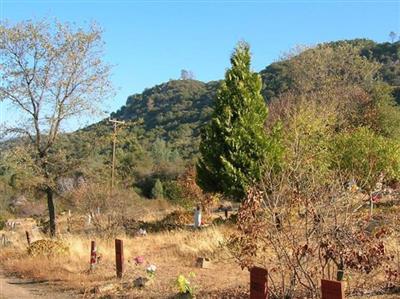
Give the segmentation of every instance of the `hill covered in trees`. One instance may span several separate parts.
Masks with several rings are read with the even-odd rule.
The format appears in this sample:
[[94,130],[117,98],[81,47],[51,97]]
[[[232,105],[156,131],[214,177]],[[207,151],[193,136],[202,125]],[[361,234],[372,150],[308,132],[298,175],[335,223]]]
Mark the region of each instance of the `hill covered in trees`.
[[[142,120],[142,124],[137,124],[129,130],[136,132],[141,144],[146,147],[150,145],[158,138],[165,140],[186,159],[192,158],[197,152],[199,141],[200,128],[210,117],[212,110],[211,106],[220,82],[216,81],[205,83],[194,80],[173,80],[147,89],[142,93],[129,96],[125,105],[115,112],[111,117],[126,120]],[[340,41],[327,44],[334,47],[345,44],[350,44],[359,49],[359,55],[381,64],[379,74],[382,80],[393,87],[393,95],[400,104],[400,42],[392,43],[376,43],[370,40],[359,39],[361,40]],[[298,54],[297,53],[283,60],[273,63],[260,71],[263,82],[263,88],[262,93],[266,102],[270,102],[280,94],[293,88],[288,72],[289,67],[293,61],[293,57],[302,56],[315,49],[308,49]]]
[[[194,165],[198,155],[201,128],[211,117],[213,108],[211,108],[221,81],[215,81],[206,83],[188,78],[180,80],[172,80],[147,89],[140,93],[129,96],[125,104],[110,117],[127,121],[125,125],[118,128],[116,160],[117,177],[122,186],[135,188],[140,193],[151,198],[153,187],[157,180],[168,182],[175,179],[190,165]],[[320,93],[322,84],[326,84],[325,78],[340,78],[335,84],[341,84],[341,79],[349,81],[354,85],[365,84],[356,77],[362,72],[366,60],[374,63],[374,76],[369,79],[386,83],[381,91],[365,89],[372,99],[368,99],[367,95],[354,90],[343,95],[346,100],[341,108],[348,121],[365,123],[382,129],[382,123],[387,122],[383,129],[395,135],[394,124],[398,121],[396,113],[392,113],[392,103],[390,99],[385,100],[385,104],[380,106],[380,111],[385,109],[389,111],[386,115],[367,108],[375,98],[387,98],[390,92],[400,104],[400,42],[390,43],[377,43],[370,40],[360,39],[348,41],[338,41],[295,52],[263,69],[260,73],[263,83],[262,94],[269,107],[269,123],[281,118],[280,111],[283,107],[282,94],[289,101],[295,100],[291,93],[306,94],[310,91]],[[76,171],[98,181],[109,179],[112,135],[112,128],[107,119],[76,132],[62,135],[58,146],[66,151],[68,160],[76,164]],[[360,57],[360,61],[354,61],[354,55],[343,56],[342,46],[350,46]],[[6,182],[11,177],[17,177],[13,173],[3,170]],[[351,104],[361,99],[365,99],[363,107]],[[309,88],[307,92],[296,92],[302,79],[301,88]],[[341,78],[342,74],[353,73],[353,77]],[[348,119],[350,114],[357,115],[358,119]],[[28,175],[19,174],[20,181]],[[325,96],[329,102],[329,90]],[[274,102],[282,103],[277,106]],[[311,58],[314,65],[310,65]],[[164,187],[169,187],[167,182]]]
[[[335,48],[341,45],[348,44],[353,46],[358,49],[360,56],[365,57],[369,60],[379,62],[381,66],[379,73],[382,80],[394,87],[394,94],[398,103],[400,103],[400,42],[390,43],[377,43],[371,40],[363,39],[354,39],[356,40],[338,41],[325,44],[334,48]],[[264,84],[263,91],[264,98],[268,101],[276,97],[281,93],[289,90],[292,86],[288,71],[294,57],[304,55],[304,52],[314,51],[312,49],[308,49],[303,52],[290,54],[288,58],[271,64],[264,69],[260,71]]]
[[197,151],[200,128],[210,117],[212,110],[211,104],[218,87],[218,82],[214,82],[204,83],[200,81],[192,80],[172,80],[145,90],[143,93],[129,96],[125,105],[110,116],[127,121],[132,120],[141,120],[135,125],[138,137],[145,147],[150,145],[157,139],[162,139],[168,142],[181,152],[184,158],[188,158]]
[[[397,113],[393,112],[394,99],[400,104],[400,42],[379,44],[369,40],[360,39],[356,40],[332,42],[292,53],[285,58],[268,66],[260,72],[263,83],[262,94],[269,107],[269,114],[267,124],[282,118],[282,109],[287,109],[289,104],[284,102],[298,101],[302,97],[314,98],[317,94],[326,104],[335,102],[342,103],[335,109],[342,109],[343,118],[338,126],[354,126],[365,125],[374,128],[376,132],[388,135],[395,135],[400,120]],[[211,119],[214,100],[221,81],[205,82],[190,79],[172,80],[147,89],[140,93],[129,96],[125,105],[110,116],[127,122],[119,128],[118,134],[117,155],[117,170],[119,179],[127,186],[137,186],[145,196],[151,196],[151,189],[157,180],[168,181],[173,180],[190,165],[194,165],[198,156],[201,127]],[[112,126],[105,120],[82,130],[79,139],[97,140],[95,154],[88,165],[110,167]],[[364,86],[367,79],[381,84]],[[336,89],[342,85],[342,94],[333,91],[328,88]],[[75,148],[79,147],[79,141],[71,136],[69,138],[78,142]]]

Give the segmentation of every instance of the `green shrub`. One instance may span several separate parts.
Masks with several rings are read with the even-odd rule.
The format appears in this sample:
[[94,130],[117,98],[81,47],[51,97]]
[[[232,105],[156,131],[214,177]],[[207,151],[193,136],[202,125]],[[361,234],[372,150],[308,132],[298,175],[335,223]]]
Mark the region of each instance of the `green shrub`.
[[338,171],[345,175],[349,179],[354,178],[360,186],[368,190],[373,190],[382,173],[387,181],[400,179],[400,144],[395,140],[380,136],[376,134],[371,130],[367,128],[359,128],[354,131],[342,133],[337,135],[332,144],[334,155],[333,167]]
[[156,180],[151,192],[152,198],[156,199],[160,199],[164,198],[164,193],[163,186],[162,182],[158,179]]
[[4,229],[6,223],[6,219],[4,219],[0,214],[0,230]]
[[173,203],[182,207],[185,209],[191,209],[194,207],[195,203],[193,200],[184,196],[184,193],[181,188],[183,188],[176,182],[178,181],[168,181],[163,183],[164,191],[164,196]]

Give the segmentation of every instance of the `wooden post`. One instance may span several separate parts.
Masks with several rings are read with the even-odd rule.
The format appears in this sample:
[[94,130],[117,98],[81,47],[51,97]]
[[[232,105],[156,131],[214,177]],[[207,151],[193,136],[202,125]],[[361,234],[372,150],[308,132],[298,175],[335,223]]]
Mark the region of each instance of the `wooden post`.
[[370,218],[372,218],[373,210],[373,203],[372,194],[370,197]]
[[97,250],[95,241],[91,241],[91,245],[90,258],[90,270],[94,270],[95,267],[97,263]]
[[26,231],[26,235],[28,246],[32,245],[31,244],[31,239],[28,231]]
[[71,231],[71,210],[68,210],[67,225],[67,232],[70,233]]
[[119,120],[109,118],[109,122],[113,123],[114,130],[113,135],[113,140],[112,159],[112,167],[111,178],[111,182],[110,197],[113,193],[114,186],[115,168],[115,156],[117,133],[117,125],[120,124],[122,125],[125,124],[125,121],[117,121]]
[[340,281],[326,280],[322,279],[321,282],[321,289],[322,299],[345,299],[343,283]]
[[115,243],[116,261],[116,273],[118,278],[122,278],[124,270],[124,262],[123,245],[123,241],[118,239],[115,239]]
[[261,268],[257,267],[253,267],[250,271],[250,299],[268,299],[268,290],[267,277],[268,273],[266,269]]

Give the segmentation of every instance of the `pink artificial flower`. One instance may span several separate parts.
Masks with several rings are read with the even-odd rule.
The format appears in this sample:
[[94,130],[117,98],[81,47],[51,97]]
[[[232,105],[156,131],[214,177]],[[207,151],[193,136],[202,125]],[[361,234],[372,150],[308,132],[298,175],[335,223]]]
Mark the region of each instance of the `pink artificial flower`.
[[144,257],[142,256],[138,256],[134,258],[134,260],[137,265],[139,264],[143,264],[144,262]]

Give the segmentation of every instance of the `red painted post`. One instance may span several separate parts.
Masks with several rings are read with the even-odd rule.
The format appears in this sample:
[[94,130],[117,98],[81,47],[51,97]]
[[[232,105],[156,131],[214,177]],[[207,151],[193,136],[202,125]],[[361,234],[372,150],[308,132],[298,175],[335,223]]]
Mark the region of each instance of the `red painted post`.
[[337,281],[327,280],[322,279],[321,282],[321,289],[322,299],[345,299],[343,283],[341,281]]
[[253,267],[250,271],[250,299],[268,299],[268,290],[267,277],[268,273],[266,269],[261,268],[257,267]]
[[28,246],[32,245],[31,244],[31,241],[30,236],[28,231],[26,231],[26,235]]
[[95,241],[91,241],[91,245],[90,258],[90,270],[94,270],[95,267],[97,263],[97,249]]
[[124,262],[123,245],[123,241],[118,239],[115,239],[115,243],[116,261],[116,273],[118,278],[122,278],[124,270]]

